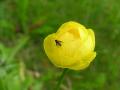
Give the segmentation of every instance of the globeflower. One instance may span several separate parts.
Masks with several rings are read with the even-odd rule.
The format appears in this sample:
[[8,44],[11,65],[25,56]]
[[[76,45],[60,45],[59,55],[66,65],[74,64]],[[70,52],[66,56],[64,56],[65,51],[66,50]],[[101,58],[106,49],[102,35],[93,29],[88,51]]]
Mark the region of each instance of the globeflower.
[[80,70],[84,69],[89,66],[92,61],[93,61],[96,56],[96,52],[94,51],[95,45],[95,37],[94,33],[92,29],[88,29],[86,28],[82,25],[78,23],[73,21],[69,21],[60,26],[60,27],[57,32],[49,35],[44,39],[44,48],[47,55],[51,62],[56,66],[62,68],[68,68],[74,70]]

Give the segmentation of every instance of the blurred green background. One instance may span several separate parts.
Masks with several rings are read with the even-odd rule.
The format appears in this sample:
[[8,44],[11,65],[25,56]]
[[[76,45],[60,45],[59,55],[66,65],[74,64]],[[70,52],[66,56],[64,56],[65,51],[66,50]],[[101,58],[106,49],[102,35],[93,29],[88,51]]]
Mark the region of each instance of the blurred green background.
[[76,21],[84,25],[88,28],[92,28],[96,35],[96,46],[97,56],[95,60],[91,63],[90,67],[84,70],[80,71],[69,71],[66,75],[62,84],[60,90],[120,90],[120,32],[120,0],[0,0],[0,90],[53,90],[53,89],[57,82],[57,80],[63,69],[59,69],[52,65],[44,52],[43,45],[43,41],[46,36],[51,33],[56,32],[60,25],[68,21]]

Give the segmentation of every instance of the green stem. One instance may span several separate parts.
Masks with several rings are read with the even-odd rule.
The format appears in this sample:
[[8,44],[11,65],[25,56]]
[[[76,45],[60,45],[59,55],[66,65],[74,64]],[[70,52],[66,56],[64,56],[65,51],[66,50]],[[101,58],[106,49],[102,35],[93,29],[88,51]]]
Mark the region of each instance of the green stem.
[[28,28],[27,24],[28,18],[27,13],[29,4],[29,0],[16,0],[17,9],[17,13],[19,21],[19,23],[23,32],[27,34],[28,34]]
[[64,78],[64,77],[68,70],[69,69],[65,68],[60,76],[58,80],[58,82],[56,86],[55,90],[59,90],[60,88],[60,86]]

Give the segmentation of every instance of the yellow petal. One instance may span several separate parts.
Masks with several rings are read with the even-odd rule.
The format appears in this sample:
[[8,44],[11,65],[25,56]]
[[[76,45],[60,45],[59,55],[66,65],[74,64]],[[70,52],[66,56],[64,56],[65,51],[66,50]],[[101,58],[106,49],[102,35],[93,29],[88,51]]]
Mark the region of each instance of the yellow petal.
[[87,35],[87,31],[85,27],[82,25],[76,22],[70,21],[66,23],[65,23],[59,28],[57,32],[58,36],[60,36],[65,33],[68,32],[72,34],[73,36],[83,40],[85,39]]
[[81,70],[87,68],[92,60],[96,57],[96,52],[93,52],[91,53],[81,60],[78,60],[80,61],[68,67],[71,69],[76,70]]

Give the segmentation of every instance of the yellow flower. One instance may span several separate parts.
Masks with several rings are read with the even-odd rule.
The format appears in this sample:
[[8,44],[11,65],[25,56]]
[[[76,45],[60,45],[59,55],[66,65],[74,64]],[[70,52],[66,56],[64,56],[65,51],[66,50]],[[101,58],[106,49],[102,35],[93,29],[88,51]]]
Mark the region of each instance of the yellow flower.
[[49,35],[45,38],[44,43],[44,48],[47,55],[50,60],[55,66],[63,68],[67,68],[75,70],[80,70],[85,68],[89,66],[90,62],[96,57],[96,52],[94,52],[95,44],[95,40],[94,31],[93,33],[92,29],[87,29],[82,25],[78,23],[73,21],[69,21],[69,22],[64,23],[58,30],[57,32]]

